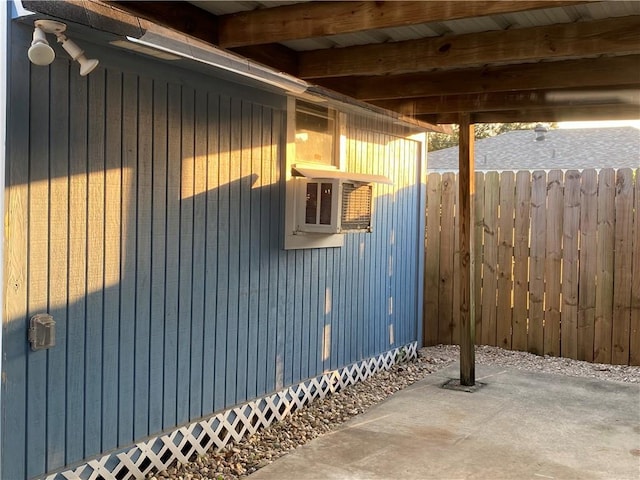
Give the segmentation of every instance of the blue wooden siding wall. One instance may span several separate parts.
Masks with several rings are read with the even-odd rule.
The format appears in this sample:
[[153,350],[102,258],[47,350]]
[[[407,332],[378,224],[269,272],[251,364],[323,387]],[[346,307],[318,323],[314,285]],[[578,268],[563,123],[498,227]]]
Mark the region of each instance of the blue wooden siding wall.
[[[419,144],[381,120],[349,117],[348,169],[387,175],[394,180],[394,186],[376,186],[374,233],[347,235],[344,248],[286,251],[282,249],[284,190],[281,180],[285,138],[285,98],[117,52],[92,48],[101,59],[101,67],[85,79],[63,56],[49,68],[30,66],[26,56],[31,31],[14,25],[11,64],[7,205],[2,413],[2,479],[31,478],[129,444],[148,436],[407,343],[418,340],[419,304]],[[49,350],[30,352],[26,338],[29,317],[39,312],[51,312],[57,323],[57,345]]]

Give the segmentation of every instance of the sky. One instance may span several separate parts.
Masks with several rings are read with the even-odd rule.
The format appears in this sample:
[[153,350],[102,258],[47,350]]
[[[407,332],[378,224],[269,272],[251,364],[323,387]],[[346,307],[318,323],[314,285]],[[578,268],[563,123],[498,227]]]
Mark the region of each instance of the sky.
[[567,122],[558,122],[558,128],[563,129],[588,128],[604,128],[611,127],[632,126],[636,128],[640,129],[640,120],[624,120],[620,121],[599,121]]

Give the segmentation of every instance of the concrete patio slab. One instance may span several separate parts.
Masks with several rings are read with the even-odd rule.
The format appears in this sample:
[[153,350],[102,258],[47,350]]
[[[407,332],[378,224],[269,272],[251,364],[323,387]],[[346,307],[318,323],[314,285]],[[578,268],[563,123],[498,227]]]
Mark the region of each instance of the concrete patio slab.
[[459,368],[457,364],[434,374],[391,397],[341,426],[338,430],[318,438],[251,475],[251,480],[270,479],[477,479],[640,479],[640,385],[528,372],[510,368],[477,366],[476,379],[487,385],[473,393],[440,388],[446,381],[458,377]]

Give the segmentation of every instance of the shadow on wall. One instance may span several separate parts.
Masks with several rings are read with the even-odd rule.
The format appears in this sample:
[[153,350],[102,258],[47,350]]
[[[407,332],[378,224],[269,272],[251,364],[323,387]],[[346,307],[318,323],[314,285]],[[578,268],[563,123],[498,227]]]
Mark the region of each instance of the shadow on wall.
[[[275,388],[275,374],[275,348],[277,303],[264,278],[280,260],[279,134],[282,114],[271,107],[101,67],[86,79],[76,75],[68,61],[56,60],[49,70],[31,66],[20,48],[14,48],[12,92],[28,101],[12,103],[8,175],[7,288],[4,333],[4,446],[7,452],[3,473],[9,479],[35,476],[160,431]],[[57,322],[57,345],[49,350],[31,352],[27,342],[28,318],[44,311],[51,313]],[[269,317],[255,311],[270,301]],[[271,339],[268,347],[258,346],[258,337]]]
[[[279,172],[283,146],[283,112],[275,105],[282,100],[247,100],[246,95],[225,96],[210,78],[182,83],[149,61],[148,78],[110,66],[109,55],[100,53],[101,66],[88,77],[80,77],[61,55],[49,69],[31,66],[23,53],[31,38],[25,28],[12,51],[11,94],[17,100],[11,103],[7,180],[6,305],[3,341],[3,478],[34,477],[258,396],[417,339],[416,334],[403,318],[412,316],[417,306],[409,292],[419,269],[410,255],[417,235],[408,212],[417,202],[417,186],[388,190],[376,199],[375,233],[348,235],[344,248],[282,251],[284,193]],[[26,340],[29,317],[47,311],[56,318],[56,346],[32,353]]]

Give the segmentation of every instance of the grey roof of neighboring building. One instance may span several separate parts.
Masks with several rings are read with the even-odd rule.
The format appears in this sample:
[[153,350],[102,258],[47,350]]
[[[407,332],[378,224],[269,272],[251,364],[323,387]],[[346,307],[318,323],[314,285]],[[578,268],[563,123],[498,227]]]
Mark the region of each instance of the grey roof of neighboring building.
[[[613,127],[611,128],[553,129],[544,133],[544,140],[536,140],[537,133],[532,130],[521,130],[508,132],[497,136],[475,141],[475,170],[487,170],[583,169],[590,168],[640,168],[640,129],[632,127]],[[458,146],[427,153],[427,167],[429,171],[450,171],[458,169]]]

